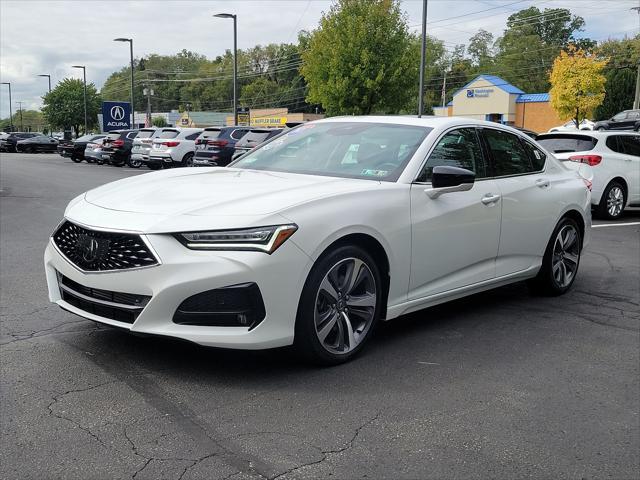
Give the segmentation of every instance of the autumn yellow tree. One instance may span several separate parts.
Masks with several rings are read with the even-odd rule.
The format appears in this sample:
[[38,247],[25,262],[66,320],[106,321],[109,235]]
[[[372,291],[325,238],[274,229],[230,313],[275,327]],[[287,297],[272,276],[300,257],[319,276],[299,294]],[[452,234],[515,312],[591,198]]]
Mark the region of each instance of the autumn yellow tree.
[[565,51],[561,51],[554,61],[550,77],[551,88],[550,93],[550,100],[552,106],[562,120],[573,118],[577,126],[584,119],[592,115],[595,110],[603,101],[605,97],[605,88],[606,78],[602,72],[609,59],[601,59],[580,49],[571,46]]

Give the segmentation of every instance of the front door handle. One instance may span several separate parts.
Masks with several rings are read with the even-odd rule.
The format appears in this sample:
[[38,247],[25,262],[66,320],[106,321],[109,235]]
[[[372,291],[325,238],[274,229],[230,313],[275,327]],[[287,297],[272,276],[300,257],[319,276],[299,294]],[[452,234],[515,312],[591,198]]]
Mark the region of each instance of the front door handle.
[[500,200],[501,196],[496,194],[496,195],[489,193],[482,197],[481,202],[486,205],[489,205],[495,203]]
[[548,187],[550,183],[549,180],[545,179],[539,179],[534,183],[540,188],[544,188]]

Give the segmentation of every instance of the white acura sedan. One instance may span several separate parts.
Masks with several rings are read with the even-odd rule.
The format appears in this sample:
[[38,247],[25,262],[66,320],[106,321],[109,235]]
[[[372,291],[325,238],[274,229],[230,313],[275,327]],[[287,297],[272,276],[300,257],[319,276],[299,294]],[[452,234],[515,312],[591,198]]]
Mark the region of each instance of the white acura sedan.
[[86,192],[71,201],[44,254],[50,300],[68,311],[94,321],[141,333],[176,337],[208,346],[259,349],[291,345],[314,361],[329,364],[347,361],[361,350],[379,322],[446,301],[525,279],[540,292],[557,295],[566,292],[574,281],[591,226],[589,184],[522,133],[497,124],[459,118],[343,117],[308,123],[279,136],[247,154],[227,168],[176,169],[127,178]]

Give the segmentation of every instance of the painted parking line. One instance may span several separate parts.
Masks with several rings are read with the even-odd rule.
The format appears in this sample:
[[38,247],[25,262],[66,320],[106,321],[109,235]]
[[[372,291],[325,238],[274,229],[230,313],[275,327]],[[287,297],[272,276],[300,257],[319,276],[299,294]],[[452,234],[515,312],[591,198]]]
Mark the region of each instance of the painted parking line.
[[622,223],[602,224],[592,225],[592,228],[614,227],[621,226],[625,226],[640,225],[640,222],[625,222],[627,223]]

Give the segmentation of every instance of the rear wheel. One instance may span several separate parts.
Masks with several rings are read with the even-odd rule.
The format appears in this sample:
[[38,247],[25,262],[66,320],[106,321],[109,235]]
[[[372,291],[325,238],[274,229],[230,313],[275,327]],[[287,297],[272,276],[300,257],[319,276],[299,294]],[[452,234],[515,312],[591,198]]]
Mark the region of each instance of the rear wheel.
[[380,317],[383,296],[380,272],[372,257],[364,250],[356,246],[344,246],[336,249],[320,258],[313,267],[303,289],[297,314],[294,345],[299,354],[314,363],[325,365],[333,365],[345,362],[357,355],[371,335]]
[[622,184],[616,181],[612,181],[605,189],[603,193],[599,204],[596,210],[597,216],[604,219],[613,220],[619,219],[622,215],[626,204],[626,197],[625,190]]
[[600,131],[604,131],[607,130],[603,127],[599,127],[595,130]]
[[575,279],[579,266],[582,247],[582,237],[579,226],[575,220],[565,217],[558,224],[554,230],[545,252],[541,268],[537,276],[528,283],[535,292],[546,295],[555,296],[563,294],[570,289]]
[[76,163],[81,163],[83,159],[75,155],[72,155],[71,158],[72,161]]
[[130,158],[129,157],[128,165],[132,168],[139,168],[142,166],[142,162],[139,160],[134,160]]
[[189,152],[183,157],[182,164],[183,167],[193,167],[193,160],[194,154],[191,152]]

